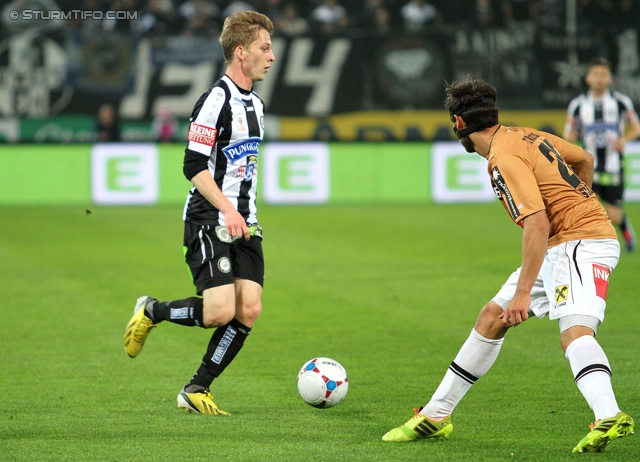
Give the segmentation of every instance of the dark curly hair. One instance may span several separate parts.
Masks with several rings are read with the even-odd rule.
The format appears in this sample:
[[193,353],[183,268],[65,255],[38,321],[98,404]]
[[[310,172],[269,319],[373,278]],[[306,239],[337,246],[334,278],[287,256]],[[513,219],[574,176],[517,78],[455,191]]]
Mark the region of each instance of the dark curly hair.
[[497,91],[495,87],[488,83],[481,80],[472,79],[468,76],[463,82],[457,82],[445,83],[446,95],[444,105],[453,119],[453,115],[460,115],[467,125],[474,126],[480,130],[498,124],[498,117],[499,109],[496,103],[497,95]]

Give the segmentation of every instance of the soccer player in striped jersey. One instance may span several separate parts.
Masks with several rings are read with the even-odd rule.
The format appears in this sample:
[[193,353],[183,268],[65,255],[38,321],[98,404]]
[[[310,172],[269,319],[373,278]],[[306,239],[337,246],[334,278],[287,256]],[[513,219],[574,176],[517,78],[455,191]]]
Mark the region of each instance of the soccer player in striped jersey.
[[615,230],[590,186],[593,170],[593,156],[585,150],[551,134],[524,127],[505,127],[498,123],[497,90],[486,82],[468,79],[462,82],[448,85],[445,106],[449,111],[455,134],[468,152],[476,152],[488,160],[488,171],[495,191],[512,220],[522,228],[522,264],[508,279],[493,299],[483,307],[467,341],[462,346],[430,401],[403,425],[386,433],[382,441],[403,442],[432,437],[447,437],[454,430],[450,415],[471,386],[491,368],[497,358],[507,332],[533,315],[558,320],[562,347],[569,362],[575,382],[594,413],[596,422],[591,431],[574,447],[573,452],[601,452],[610,440],[633,433],[633,419],[619,409],[611,383],[611,371],[607,357],[594,336],[604,317],[609,277],[618,262],[620,249]]
[[243,11],[226,18],[220,38],[226,65],[226,74],[198,99],[192,113],[182,172],[193,183],[184,208],[184,242],[185,258],[191,272],[198,297],[163,302],[146,295],[138,299],[124,335],[125,351],[132,358],[139,354],[150,331],[160,322],[167,321],[180,325],[215,328],[199,368],[177,397],[178,406],[200,414],[227,415],[214,404],[210,389],[213,380],[221,374],[241,349],[262,309],[261,299],[264,276],[264,262],[262,248],[262,230],[257,221],[256,192],[258,148],[264,136],[264,104],[252,90],[253,83],[264,79],[274,58],[270,36],[273,32],[273,24],[265,15],[252,11]]
[[629,218],[623,211],[624,178],[623,155],[626,142],[636,139],[640,134],[640,123],[632,102],[626,95],[610,89],[612,83],[611,66],[607,59],[599,57],[590,61],[585,79],[590,91],[573,99],[568,106],[567,117],[564,133],[565,139],[574,142],[580,140],[584,148],[595,156],[595,163],[593,179],[593,189],[603,203],[612,222],[620,228],[628,251],[632,251],[636,245],[636,237]]

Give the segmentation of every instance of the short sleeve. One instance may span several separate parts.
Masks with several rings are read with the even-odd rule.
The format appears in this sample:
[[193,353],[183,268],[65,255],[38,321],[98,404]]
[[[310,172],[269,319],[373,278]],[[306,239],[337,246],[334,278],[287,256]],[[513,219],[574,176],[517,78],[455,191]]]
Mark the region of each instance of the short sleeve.
[[582,147],[578,146],[550,133],[543,133],[544,138],[548,140],[568,165],[573,165],[582,161],[584,156],[584,151]]
[[213,87],[202,103],[195,116],[191,118],[189,128],[187,149],[207,156],[210,155],[220,133],[221,121],[225,99],[225,93],[223,88],[219,87]]
[[492,182],[499,196],[514,222],[519,223],[528,216],[545,209],[544,204],[531,163],[524,156],[512,153],[492,159],[489,166],[489,171]]

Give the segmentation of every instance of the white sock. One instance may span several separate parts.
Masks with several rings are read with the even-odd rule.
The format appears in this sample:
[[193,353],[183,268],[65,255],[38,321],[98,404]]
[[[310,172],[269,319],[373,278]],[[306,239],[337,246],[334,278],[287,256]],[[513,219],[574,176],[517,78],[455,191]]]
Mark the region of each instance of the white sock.
[[493,340],[485,338],[472,328],[471,333],[447,371],[441,383],[427,405],[419,413],[435,420],[440,420],[451,414],[454,409],[474,383],[490,369],[497,357],[504,339]]
[[615,416],[620,410],[617,404],[611,383],[611,372],[608,360],[603,350],[594,337],[586,335],[575,340],[567,347],[565,357],[569,360],[576,384],[596,416],[594,421]]

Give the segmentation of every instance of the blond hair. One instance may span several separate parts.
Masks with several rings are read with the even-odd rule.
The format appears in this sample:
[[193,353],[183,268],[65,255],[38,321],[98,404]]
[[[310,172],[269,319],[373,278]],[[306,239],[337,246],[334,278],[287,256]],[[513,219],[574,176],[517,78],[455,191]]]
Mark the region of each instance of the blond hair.
[[275,30],[272,21],[266,16],[260,13],[253,11],[240,11],[225,19],[222,32],[219,38],[223,52],[225,61],[228,65],[232,62],[235,50],[239,46],[248,47],[257,37],[261,29],[266,30],[271,36]]

